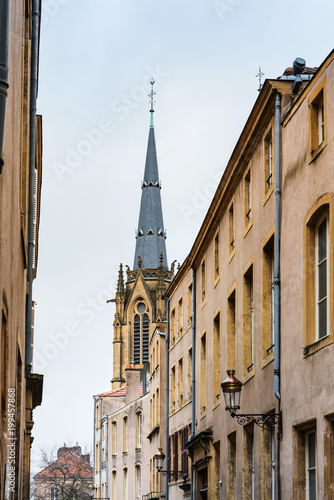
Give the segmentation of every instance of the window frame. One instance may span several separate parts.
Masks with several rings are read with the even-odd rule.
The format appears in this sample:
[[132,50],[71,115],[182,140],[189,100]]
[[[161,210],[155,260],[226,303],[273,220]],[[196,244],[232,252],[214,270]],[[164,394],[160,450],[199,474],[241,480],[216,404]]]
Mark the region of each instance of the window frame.
[[[309,163],[311,163],[327,145],[327,117],[326,106],[327,102],[326,93],[326,75],[310,95],[308,100],[309,114]],[[319,133],[319,110],[321,103],[323,110],[323,140],[320,142]]]

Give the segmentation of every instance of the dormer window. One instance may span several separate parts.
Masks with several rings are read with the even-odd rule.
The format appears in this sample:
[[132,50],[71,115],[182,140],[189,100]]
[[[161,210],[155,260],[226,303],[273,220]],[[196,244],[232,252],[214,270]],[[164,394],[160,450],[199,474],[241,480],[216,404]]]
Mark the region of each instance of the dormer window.
[[164,235],[162,228],[160,228],[158,232],[158,235],[161,237],[165,236]]
[[137,234],[139,238],[140,237],[144,235],[144,233],[142,229],[140,227]]
[[148,235],[150,236],[153,236],[154,233],[152,228],[151,225],[148,231]]

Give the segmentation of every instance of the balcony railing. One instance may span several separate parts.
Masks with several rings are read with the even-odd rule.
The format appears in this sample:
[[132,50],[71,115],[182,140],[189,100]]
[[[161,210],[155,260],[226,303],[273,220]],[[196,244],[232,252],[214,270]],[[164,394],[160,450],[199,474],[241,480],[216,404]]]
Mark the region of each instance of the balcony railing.
[[142,496],[142,500],[159,500],[160,496],[160,493],[158,492],[151,492],[146,495],[144,495]]

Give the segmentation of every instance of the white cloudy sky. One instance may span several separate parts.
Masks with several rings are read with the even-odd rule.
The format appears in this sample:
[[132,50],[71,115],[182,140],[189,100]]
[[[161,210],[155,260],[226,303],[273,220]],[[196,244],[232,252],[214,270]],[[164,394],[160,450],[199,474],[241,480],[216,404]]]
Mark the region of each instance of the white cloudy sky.
[[120,262],[133,266],[135,239],[149,126],[148,81],[152,75],[156,81],[155,129],[169,262],[184,260],[198,231],[215,188],[257,96],[258,81],[255,77],[260,64],[266,78],[276,78],[298,57],[304,57],[308,66],[318,66],[333,48],[333,32],[334,4],[329,0],[282,0],[278,3],[258,0],[172,0],[162,2],[144,0],[43,0],[38,111],[43,117],[43,184],[38,275],[35,281],[33,294],[36,301],[35,358],[34,372],[44,373],[43,405],[34,411],[34,461],[39,448],[65,442],[91,446],[93,430],[93,406],[92,395],[109,389],[112,376],[112,328],[114,308],[105,300],[114,296],[115,279]]

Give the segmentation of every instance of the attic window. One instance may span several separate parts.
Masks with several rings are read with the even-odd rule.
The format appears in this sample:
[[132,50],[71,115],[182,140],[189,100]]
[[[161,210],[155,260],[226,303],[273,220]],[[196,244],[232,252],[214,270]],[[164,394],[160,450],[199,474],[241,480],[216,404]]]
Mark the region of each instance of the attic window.
[[160,228],[158,232],[158,235],[161,237],[163,237],[164,234],[162,228]]
[[153,181],[151,180],[150,180],[148,185],[149,187],[153,187],[154,185]]
[[140,227],[138,231],[138,236],[140,237],[144,235],[144,233],[142,229]]
[[142,183],[142,188],[143,188],[147,187],[147,183],[148,182],[144,181]]
[[68,468],[69,470],[69,464],[64,464],[63,468],[67,470]]
[[148,235],[151,236],[154,234],[152,227],[150,226],[149,230],[148,231]]

